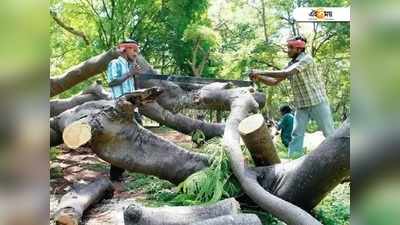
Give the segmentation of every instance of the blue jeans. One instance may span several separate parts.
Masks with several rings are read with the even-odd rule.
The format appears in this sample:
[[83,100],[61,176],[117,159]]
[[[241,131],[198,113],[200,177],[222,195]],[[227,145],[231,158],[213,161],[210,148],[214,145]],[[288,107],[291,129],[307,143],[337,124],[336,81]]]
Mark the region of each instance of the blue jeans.
[[294,123],[294,127],[292,133],[292,139],[289,144],[288,151],[290,158],[295,158],[299,157],[304,154],[303,148],[304,136],[306,128],[310,119],[315,120],[319,128],[323,133],[326,138],[333,133],[334,129],[332,116],[329,104],[325,101],[317,105],[309,107],[304,108],[296,109]]

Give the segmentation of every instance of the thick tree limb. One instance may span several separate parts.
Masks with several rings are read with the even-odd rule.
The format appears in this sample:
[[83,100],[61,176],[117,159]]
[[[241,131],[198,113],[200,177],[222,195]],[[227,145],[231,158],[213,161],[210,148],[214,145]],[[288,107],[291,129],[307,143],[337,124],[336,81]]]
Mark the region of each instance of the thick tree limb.
[[253,91],[250,89],[232,93],[230,97],[231,113],[227,120],[223,140],[228,152],[232,171],[239,182],[244,192],[259,206],[290,225],[294,224],[299,225],[322,225],[317,220],[297,206],[278,197],[263,189],[258,182],[256,174],[247,168],[245,164],[244,157],[241,151],[239,142],[240,136],[238,129],[239,123],[251,112],[256,112],[258,108],[258,105],[252,96]]
[[104,90],[101,84],[93,84],[93,85],[88,88],[88,89],[77,95],[67,99],[55,99],[50,101],[50,116],[52,117],[57,115],[67,110],[68,109],[72,108],[85,102],[104,99],[111,99],[111,97],[109,93]]
[[324,140],[317,148],[307,155],[294,161],[283,164],[279,164],[274,166],[257,168],[259,175],[258,179],[263,187],[280,197],[307,210],[311,210],[335,187],[346,177],[350,175],[350,121],[345,121],[341,128],[337,129],[334,134]]
[[235,199],[231,198],[229,199],[223,200],[216,203],[207,205],[189,206],[166,207],[154,208],[143,207],[139,205],[135,204],[129,206],[124,212],[124,219],[125,225],[187,225],[191,223],[208,219],[218,217],[225,215],[234,215],[238,213],[240,209],[239,203]]
[[[159,87],[163,90],[163,94],[158,97],[157,102],[164,108],[174,112],[178,112],[184,108],[201,109],[224,110],[230,110],[229,100],[228,96],[237,89],[230,83],[221,83],[217,82],[206,85],[197,90],[189,91],[185,91],[177,84],[163,80],[144,80],[138,79],[138,84],[140,88],[147,88],[155,86]],[[256,91],[255,98],[261,109],[265,104],[265,95]]]
[[52,97],[67,90],[73,86],[93,76],[105,71],[109,62],[119,56],[119,52],[115,49],[112,49],[99,55],[93,57],[73,67],[68,70],[63,74],[59,76],[50,78],[50,97]]
[[188,135],[192,132],[196,130],[200,130],[204,133],[206,140],[219,136],[222,137],[224,130],[224,124],[216,123],[209,123],[199,120],[192,119],[179,113],[173,113],[167,110],[162,107],[157,103],[151,103],[141,106],[139,109],[140,113],[141,113],[149,118],[180,132]]
[[91,205],[97,202],[107,195],[112,195],[113,188],[111,183],[108,179],[103,177],[98,179],[91,183],[82,187],[73,190],[64,195],[61,199],[57,210],[54,216],[54,220],[56,221],[56,224],[63,225],[77,225],[79,224],[84,211]]
[[192,225],[262,225],[261,221],[260,220],[257,215],[253,214],[236,214],[232,215],[227,215],[214,218],[205,220],[198,222],[190,224]]

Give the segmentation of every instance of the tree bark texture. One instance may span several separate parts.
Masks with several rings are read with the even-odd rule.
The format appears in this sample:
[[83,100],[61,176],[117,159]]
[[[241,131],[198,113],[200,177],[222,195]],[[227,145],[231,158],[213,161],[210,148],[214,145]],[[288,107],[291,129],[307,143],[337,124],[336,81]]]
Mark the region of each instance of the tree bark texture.
[[193,206],[160,207],[158,208],[143,207],[139,205],[135,204],[128,206],[124,213],[124,217],[125,225],[187,225],[196,222],[226,215],[234,215],[239,213],[240,209],[239,203],[233,198],[229,198],[218,202],[213,204]]
[[54,219],[56,222],[56,224],[63,225],[78,225],[80,222],[83,214],[86,209],[91,205],[101,200],[105,195],[111,195],[113,190],[112,183],[106,178],[102,177],[87,185],[82,186],[75,189],[71,191],[64,195],[61,199],[57,210],[54,215]]

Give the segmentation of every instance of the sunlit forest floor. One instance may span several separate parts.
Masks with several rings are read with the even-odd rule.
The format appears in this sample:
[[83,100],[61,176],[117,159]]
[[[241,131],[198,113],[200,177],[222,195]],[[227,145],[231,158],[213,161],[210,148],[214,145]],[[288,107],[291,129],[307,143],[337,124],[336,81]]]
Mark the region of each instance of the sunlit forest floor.
[[[113,198],[104,200],[90,208],[84,215],[83,220],[83,224],[90,225],[98,224],[123,225],[123,208],[135,202],[139,202],[144,205],[149,206],[161,206],[167,204],[165,199],[177,192],[175,186],[166,181],[164,181],[152,176],[146,176],[141,174],[124,172],[124,181],[120,183],[114,183],[115,190]],[[62,145],[55,148],[51,148],[50,157],[50,216],[52,216],[62,195],[69,191],[73,183],[79,181],[91,181],[99,176],[108,176],[109,164],[95,156],[89,148],[80,148],[76,150],[69,150]],[[325,225],[340,225],[349,224],[350,210],[350,187],[349,183],[345,183],[338,186],[316,207],[312,213],[317,218]],[[196,150],[192,145],[190,136],[184,135],[175,131],[165,128],[152,128],[151,130],[161,136],[187,149]],[[242,211],[254,213],[258,214],[264,224],[284,224],[267,213],[253,209],[242,207]],[[306,135],[306,145],[312,147],[321,141],[319,134]],[[287,153],[282,145],[278,143],[279,155],[283,160],[287,160]],[[54,220],[50,222],[54,225]]]

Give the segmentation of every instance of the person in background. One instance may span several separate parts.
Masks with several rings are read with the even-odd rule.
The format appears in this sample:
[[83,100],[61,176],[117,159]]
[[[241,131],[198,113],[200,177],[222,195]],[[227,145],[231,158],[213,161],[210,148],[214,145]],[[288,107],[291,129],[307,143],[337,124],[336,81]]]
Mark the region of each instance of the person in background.
[[[134,76],[140,74],[141,70],[136,61],[140,50],[137,42],[133,40],[127,40],[120,43],[117,47],[121,51],[121,56],[111,61],[108,66],[107,71],[107,80],[110,87],[112,91],[112,96],[115,101],[118,101],[119,98],[125,94],[133,92],[135,89]],[[110,180],[115,181],[121,181],[124,169],[111,165],[110,172]],[[135,119],[138,123],[142,125],[142,121],[139,113],[136,108],[134,114]]]
[[267,85],[273,86],[279,84],[282,80],[289,79],[294,98],[294,104],[296,108],[292,138],[291,142],[289,143],[288,150],[290,158],[298,158],[304,154],[303,144],[305,131],[310,119],[314,119],[326,138],[333,133],[334,129],[332,116],[324,84],[315,62],[311,55],[306,53],[305,46],[307,41],[304,37],[298,36],[287,41],[287,52],[288,56],[291,60],[285,69],[276,71],[271,71],[251,70],[249,74],[251,80],[261,82]]
[[292,109],[288,105],[284,105],[280,107],[280,112],[282,116],[280,120],[276,126],[278,130],[281,130],[281,140],[284,146],[287,147],[288,147],[290,142],[292,139],[292,134],[294,121],[294,117],[292,113]]

